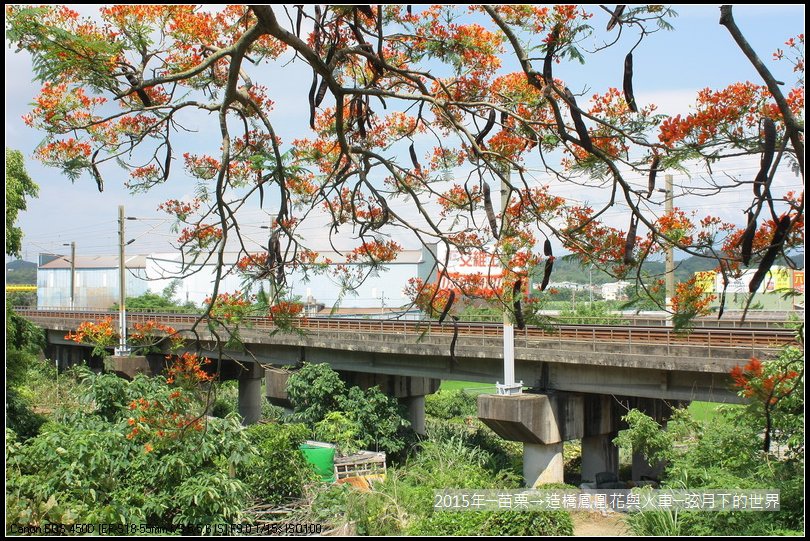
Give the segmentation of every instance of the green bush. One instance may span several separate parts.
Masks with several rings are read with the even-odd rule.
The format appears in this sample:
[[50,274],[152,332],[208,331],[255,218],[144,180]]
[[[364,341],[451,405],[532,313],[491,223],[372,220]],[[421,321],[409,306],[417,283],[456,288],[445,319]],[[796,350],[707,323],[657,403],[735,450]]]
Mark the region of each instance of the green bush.
[[[131,523],[212,523],[241,521],[240,511],[249,497],[247,487],[236,475],[248,470],[245,464],[255,452],[236,416],[218,419],[187,418],[179,414],[177,418],[185,426],[175,429],[148,418],[153,411],[165,413],[166,421],[178,410],[164,410],[169,399],[191,408],[191,415],[199,408],[190,396],[184,399],[183,391],[169,386],[160,378],[137,378],[131,382],[87,373],[81,390],[87,401],[86,411],[78,410],[60,422],[45,422],[37,436],[22,443],[7,431],[6,451],[7,523]],[[137,395],[150,410],[135,410],[127,400]],[[104,389],[105,382],[114,390]]]
[[28,402],[22,397],[17,389],[8,389],[6,395],[6,427],[24,439],[30,438],[37,435],[41,426],[45,423],[46,419],[45,417],[32,411]]
[[256,497],[267,502],[278,503],[286,499],[300,497],[303,493],[304,484],[315,477],[299,449],[299,445],[305,441],[310,431],[304,424],[279,424],[269,423],[251,425],[245,430],[248,439],[256,450],[244,468],[242,477]]
[[[676,413],[666,432],[660,431],[654,421],[638,412],[630,412],[630,429],[616,441],[641,448],[651,457],[669,460],[663,483],[670,488],[740,490],[753,489],[775,489],[780,490],[780,512],[647,512],[629,515],[626,521],[635,535],[757,536],[802,530],[804,521],[804,471],[803,446],[796,443],[803,435],[803,411],[796,407],[798,403],[803,403],[802,394],[797,391],[796,395],[779,402],[780,409],[773,412],[775,432],[774,441],[781,443],[786,451],[781,454],[767,453],[763,450],[763,420],[755,401],[747,408],[719,408],[710,424],[692,420],[685,410]],[[675,441],[687,443],[675,447]]]
[[523,512],[507,511],[503,512],[487,511],[469,511],[465,512],[436,512],[415,524],[408,532],[413,535],[434,536],[573,536],[573,525],[569,513],[562,511],[531,511]]
[[324,419],[315,425],[314,436],[316,440],[320,441],[333,443],[336,445],[338,453],[342,455],[348,455],[357,452],[361,447],[357,439],[362,427],[349,415],[344,412],[339,411],[328,413]]
[[341,409],[346,412],[356,423],[360,430],[357,438],[358,444],[361,448],[395,454],[404,450],[413,437],[404,409],[395,398],[385,395],[378,388],[373,387],[364,391],[358,387],[351,387],[341,402]]
[[[409,429],[410,423],[406,420],[404,409],[395,398],[385,395],[376,387],[365,390],[358,387],[347,388],[336,372],[326,364],[305,364],[302,369],[290,376],[287,387],[288,395],[295,411],[293,418],[305,423],[315,430],[330,413],[341,412],[347,421],[354,424],[356,431],[354,444],[349,447],[381,451],[391,454],[402,453],[413,439],[413,434]],[[320,432],[331,431],[334,427],[329,422],[320,425]],[[342,435],[344,447],[348,443]]]
[[302,422],[312,425],[322,420],[329,412],[342,410],[341,404],[346,394],[346,386],[337,373],[327,364],[313,364],[305,363],[301,369],[290,375],[287,385],[288,397],[293,406],[296,418]]
[[210,414],[214,417],[220,418],[224,418],[230,414],[235,413],[236,409],[232,401],[224,398],[217,398],[213,405],[211,407]]
[[438,392],[427,396],[425,402],[425,410],[427,415],[442,419],[449,419],[457,417],[473,417],[477,415],[477,406],[476,397],[467,394],[460,390],[439,390]]

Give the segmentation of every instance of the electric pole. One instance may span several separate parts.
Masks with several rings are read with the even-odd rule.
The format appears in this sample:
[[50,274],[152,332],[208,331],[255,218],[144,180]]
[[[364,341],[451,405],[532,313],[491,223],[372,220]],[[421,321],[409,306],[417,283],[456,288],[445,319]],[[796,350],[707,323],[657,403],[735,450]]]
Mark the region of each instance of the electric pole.
[[[504,384],[496,384],[497,394],[502,395],[517,395],[522,393],[522,381],[518,383],[515,381],[514,360],[514,328],[510,319],[508,308],[504,304],[503,313],[503,346]],[[501,180],[501,228],[498,240],[502,240],[508,233],[509,226],[507,216],[507,210],[512,188],[507,181],[511,175],[511,170],[507,165]],[[506,294],[506,283],[507,265],[504,261],[502,265],[501,290],[501,295],[505,300]]]
[[[672,326],[672,318],[673,306],[672,301],[675,294],[674,267],[674,250],[672,242],[668,242],[665,258],[665,301],[666,309],[668,314],[667,319],[668,325]],[[665,176],[665,188],[666,192],[665,207],[665,211],[670,217],[674,209],[673,201],[674,197],[673,184],[673,177],[670,173]]]
[[75,280],[76,258],[76,252],[75,241],[71,241],[70,245],[71,249],[71,276],[70,285],[71,289],[70,304],[70,309],[73,310],[75,309]]
[[[70,264],[70,310],[74,310],[75,308],[75,245],[75,241],[72,241],[69,245],[71,249]],[[66,242],[63,246],[67,246]]]
[[124,205],[118,206],[119,214],[119,288],[120,292],[119,305],[119,346],[114,352],[116,356],[128,356],[130,352],[127,343],[126,305],[125,304],[126,293],[125,282],[126,278],[125,257],[125,229],[124,225],[125,221],[124,210]]

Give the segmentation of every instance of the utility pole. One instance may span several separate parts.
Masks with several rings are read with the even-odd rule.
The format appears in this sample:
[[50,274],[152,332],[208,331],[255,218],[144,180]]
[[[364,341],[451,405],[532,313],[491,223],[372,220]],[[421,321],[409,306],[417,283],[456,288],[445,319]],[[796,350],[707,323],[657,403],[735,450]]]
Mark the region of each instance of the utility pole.
[[[665,303],[668,316],[666,320],[668,327],[672,325],[673,298],[675,294],[674,267],[674,249],[672,243],[668,242],[665,258]],[[665,212],[670,216],[674,209],[673,201],[674,197],[673,184],[673,177],[670,173],[665,176],[665,188],[666,192],[665,207]]]
[[[515,382],[514,359],[514,328],[510,319],[508,309],[504,305],[503,314],[503,346],[504,380],[503,384],[496,383],[497,395],[517,395],[522,393],[523,382]],[[507,181],[511,175],[511,169],[507,166],[501,180],[501,229],[498,241],[502,240],[507,233],[509,226],[506,212],[512,190]],[[502,265],[501,294],[504,298],[506,294],[505,287],[505,281],[507,269],[506,265]]]
[[128,356],[130,352],[127,342],[126,305],[125,306],[126,292],[125,283],[126,279],[125,256],[125,229],[124,225],[125,221],[124,210],[124,205],[119,205],[119,288],[120,292],[119,307],[119,347],[115,349],[115,356]]
[[[71,275],[70,278],[70,311],[75,309],[75,245],[75,241],[73,241],[68,245],[71,247],[70,266]],[[63,244],[63,246],[67,246],[67,244]]]
[[75,241],[71,241],[70,245],[71,249],[71,278],[70,285],[71,289],[70,306],[71,310],[75,310],[75,279],[76,257],[76,252]]

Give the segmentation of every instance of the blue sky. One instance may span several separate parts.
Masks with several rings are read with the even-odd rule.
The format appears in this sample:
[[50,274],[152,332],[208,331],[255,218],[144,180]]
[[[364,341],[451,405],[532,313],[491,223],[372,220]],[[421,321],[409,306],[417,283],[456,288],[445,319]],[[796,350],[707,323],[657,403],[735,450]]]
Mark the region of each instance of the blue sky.
[[[6,145],[23,151],[29,173],[40,186],[40,197],[29,202],[28,210],[20,214],[19,224],[24,230],[23,257],[35,261],[37,253],[49,251],[68,253],[63,244],[76,241],[78,254],[115,254],[117,243],[117,206],[125,204],[127,214],[139,220],[127,222],[128,238],[137,240],[127,249],[132,253],[167,251],[176,235],[171,233],[166,215],[156,211],[158,204],[170,198],[182,198],[192,195],[193,182],[183,177],[181,163],[175,163],[173,170],[176,176],[166,185],[148,194],[130,195],[122,186],[127,175],[122,171],[107,170],[105,192],[100,194],[91,178],[83,178],[73,184],[57,170],[44,167],[30,157],[43,135],[25,126],[19,118],[30,110],[29,105],[40,86],[31,81],[30,56],[17,52],[6,42],[5,134]],[[636,100],[641,104],[655,102],[664,113],[687,112],[697,90],[705,87],[720,88],[737,81],[749,80],[760,83],[757,74],[733,42],[727,31],[718,24],[719,6],[676,6],[679,17],[673,20],[675,31],[658,33],[648,39],[634,54]],[[789,85],[796,79],[784,63],[771,62],[771,55],[788,38],[804,32],[804,5],[735,6],[735,18],[754,48],[778,77]],[[267,81],[277,106],[271,117],[285,142],[306,135],[308,111],[306,95],[311,79],[310,71],[302,64],[292,64],[271,73]],[[628,39],[613,50],[588,59],[585,65],[562,66],[554,75],[565,79],[574,92],[599,93],[611,86],[621,87],[621,63],[632,42]],[[268,221],[267,212],[256,209],[245,220],[247,234],[259,240],[264,236],[258,226]],[[750,160],[732,164],[728,174],[754,177],[759,162]],[[800,185],[795,177],[784,172],[777,181],[784,186]],[[627,215],[626,209],[617,208],[614,214],[620,228]],[[737,201],[729,201],[729,215],[733,220],[739,216]],[[702,199],[682,205],[697,207],[707,204]],[[575,197],[582,195],[570,189],[560,194]],[[689,181],[684,175],[676,173],[676,183]],[[504,71],[515,71],[515,64],[505,63]],[[604,23],[598,17],[595,25],[601,32]],[[405,246],[416,247],[410,239],[402,239]],[[539,182],[544,175],[537,171]],[[312,235],[320,233],[313,227]]]

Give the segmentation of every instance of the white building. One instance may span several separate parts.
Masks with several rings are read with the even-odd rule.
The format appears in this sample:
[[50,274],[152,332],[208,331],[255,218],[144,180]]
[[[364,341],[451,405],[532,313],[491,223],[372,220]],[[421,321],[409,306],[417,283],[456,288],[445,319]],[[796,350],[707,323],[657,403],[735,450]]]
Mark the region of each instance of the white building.
[[627,300],[627,296],[625,292],[626,288],[632,284],[626,281],[617,281],[619,282],[606,283],[601,286],[601,293],[604,300]]
[[[77,256],[73,271],[69,257],[42,254],[40,258],[40,263],[37,269],[37,309],[71,309],[71,278],[73,282],[73,307],[77,309],[83,308],[105,310],[120,300],[119,286],[120,280],[118,256]],[[126,258],[125,288],[127,296],[137,296],[147,292],[148,286],[137,274],[145,268],[146,256],[134,255]]]
[[[320,253],[318,260],[331,260],[330,270],[322,274],[306,276],[299,269],[288,273],[286,279],[291,295],[309,305],[323,305],[327,313],[335,306],[343,313],[358,309],[368,313],[398,309],[409,303],[403,292],[411,278],[420,278],[425,282],[435,278],[435,252],[424,248],[417,250],[404,250],[398,254],[395,260],[370,273],[366,279],[353,290],[342,291],[341,282],[332,275],[336,265],[342,265],[353,275],[359,274],[361,267],[358,263],[347,263],[344,255],[335,253]],[[131,256],[127,257],[126,292],[128,297],[138,296],[148,291],[160,295],[174,280],[180,280],[174,298],[182,303],[191,302],[199,306],[212,295],[216,276],[216,255],[207,259],[201,257],[196,261],[184,257],[179,253],[156,253],[148,255]],[[119,300],[119,281],[118,258],[113,256],[77,257],[74,274],[75,286],[75,298],[73,306],[77,308],[108,309]],[[71,269],[69,258],[62,256],[43,256],[37,271],[38,308],[70,308],[70,291]],[[256,294],[261,286],[269,293],[270,285],[268,279],[251,284],[242,274],[232,271],[221,276],[218,293],[232,293],[239,291]],[[231,269],[237,261],[237,253],[225,253],[224,268]]]

